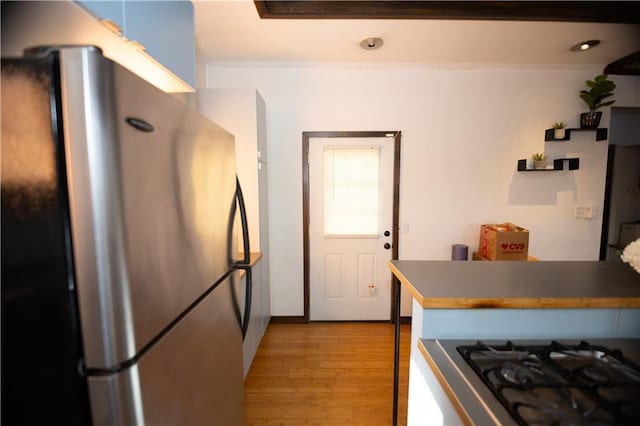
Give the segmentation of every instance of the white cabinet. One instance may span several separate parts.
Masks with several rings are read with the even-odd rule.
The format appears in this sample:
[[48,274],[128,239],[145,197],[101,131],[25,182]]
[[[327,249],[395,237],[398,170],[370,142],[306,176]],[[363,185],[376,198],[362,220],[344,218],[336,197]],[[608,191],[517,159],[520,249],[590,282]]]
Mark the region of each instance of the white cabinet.
[[[268,320],[263,311],[262,306],[263,294],[261,269],[262,263],[259,259],[251,269],[252,283],[251,308],[249,324],[243,344],[243,367],[245,379],[247,375],[267,326]],[[243,274],[242,279],[242,284],[244,288],[248,276]]]
[[140,42],[145,48],[148,53],[193,88],[196,88],[195,65],[195,35],[194,12],[193,4],[189,1],[124,1],[124,7],[125,21],[124,34],[127,38]]
[[250,251],[268,254],[268,217],[267,182],[268,164],[266,144],[266,117],[265,104],[259,93],[254,89],[199,89],[196,94],[197,107],[204,116],[215,122],[233,134],[235,138],[236,160],[236,168],[246,202],[250,239]]
[[[237,174],[241,184],[246,204],[250,238],[250,251],[254,253],[259,252],[262,256],[252,269],[253,273],[254,288],[259,287],[254,293],[252,308],[253,315],[249,332],[259,336],[255,345],[253,335],[245,339],[245,357],[250,357],[247,366],[245,358],[245,375],[270,319],[271,313],[269,255],[268,199],[268,168],[266,126],[266,108],[264,100],[255,89],[202,89],[196,93],[196,103],[202,114],[227,130],[235,136],[236,164]],[[260,330],[251,330],[251,326],[260,324]],[[254,321],[253,314],[261,318]]]
[[87,1],[77,1],[81,6],[88,10],[97,17],[102,20],[108,20],[114,23],[121,29],[123,28],[125,20],[124,15],[124,0],[98,1],[93,1],[89,0]]
[[[169,92],[193,92],[195,85],[195,53],[193,5],[190,1],[168,1],[138,2],[157,11],[134,19],[133,12],[125,17],[125,1],[78,2],[74,1],[18,1],[2,3],[2,28],[1,47],[3,57],[22,56],[24,49],[36,46],[97,45],[106,57],[118,63],[162,90]],[[112,25],[103,25],[105,20],[109,20],[125,31],[124,22],[130,22],[129,31],[140,43],[131,43],[129,38]],[[166,42],[167,34],[181,44]],[[140,44],[147,48],[148,52],[140,48]]]
[[195,75],[195,37],[194,10],[192,2],[186,0],[168,1],[147,1],[116,0],[112,1],[77,1],[80,5],[100,20],[109,20],[120,29],[121,35],[132,41],[138,42],[148,54],[186,83],[192,88],[196,86]]

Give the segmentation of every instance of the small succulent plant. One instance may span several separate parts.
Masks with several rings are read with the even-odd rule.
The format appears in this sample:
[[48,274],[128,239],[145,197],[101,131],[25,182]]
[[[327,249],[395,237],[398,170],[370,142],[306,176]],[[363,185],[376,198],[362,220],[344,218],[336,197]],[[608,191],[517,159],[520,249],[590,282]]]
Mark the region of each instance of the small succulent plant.
[[544,153],[535,153],[532,155],[532,159],[535,161],[542,161],[546,159],[546,157]]
[[566,123],[562,121],[560,122],[554,122],[552,126],[553,129],[562,129],[566,128]]

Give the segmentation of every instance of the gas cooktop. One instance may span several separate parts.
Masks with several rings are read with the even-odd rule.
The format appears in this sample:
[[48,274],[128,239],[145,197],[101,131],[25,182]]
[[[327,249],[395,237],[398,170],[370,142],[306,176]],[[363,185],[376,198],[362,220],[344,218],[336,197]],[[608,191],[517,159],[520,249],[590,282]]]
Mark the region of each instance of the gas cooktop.
[[456,345],[456,350],[473,370],[517,423],[521,425],[640,425],[640,367],[626,357],[618,347],[583,341],[570,344],[556,341],[538,342],[531,344],[506,341],[499,343],[478,341],[473,344]]

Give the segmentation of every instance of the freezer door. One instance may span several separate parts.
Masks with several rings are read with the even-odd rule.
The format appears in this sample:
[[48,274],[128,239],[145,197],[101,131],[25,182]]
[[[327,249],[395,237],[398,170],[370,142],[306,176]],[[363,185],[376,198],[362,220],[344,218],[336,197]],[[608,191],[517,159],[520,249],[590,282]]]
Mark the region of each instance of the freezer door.
[[231,280],[227,279],[216,288],[194,309],[131,367],[115,375],[89,378],[89,387],[94,425],[101,426],[140,424],[152,425],[216,425],[233,426],[245,424],[241,336],[233,306]]
[[214,283],[225,277],[231,266],[233,254],[237,252],[237,239],[233,234],[234,199],[236,183],[234,143],[233,136],[170,95],[162,92],[126,70],[103,57],[97,49],[85,48],[60,49],[62,103],[74,257],[86,361],[90,373],[118,367],[153,343],[153,339],[169,329],[172,322]]
[[2,112],[0,140],[1,176],[0,246],[1,284],[1,425],[85,425],[91,422],[86,380],[77,368],[82,357],[82,344],[79,334],[72,278],[73,272],[69,260],[68,220],[60,141],[54,137],[52,127],[56,121],[49,104],[50,94],[54,85],[49,81],[54,65],[45,60],[1,60],[1,96]]

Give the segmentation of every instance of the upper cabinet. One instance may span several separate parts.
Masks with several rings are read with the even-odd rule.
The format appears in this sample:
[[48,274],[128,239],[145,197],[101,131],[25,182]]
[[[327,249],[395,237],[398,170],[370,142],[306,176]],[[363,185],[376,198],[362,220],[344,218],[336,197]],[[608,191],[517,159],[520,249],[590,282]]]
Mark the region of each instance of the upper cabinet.
[[117,0],[113,1],[78,1],[80,5],[102,21],[107,27],[131,41],[136,43],[158,62],[194,89],[196,85],[195,68],[195,45],[194,8],[191,2],[186,0],[170,1],[146,1]]
[[135,40],[141,43],[149,54],[192,87],[196,88],[195,71],[194,5],[189,1],[126,1],[124,5],[125,19],[124,35],[131,40]]
[[115,31],[119,28],[121,33],[125,22],[124,15],[124,0],[114,0],[112,1],[77,1],[81,6],[103,21],[109,21],[118,27],[111,28]]
[[[26,49],[39,46],[92,45],[99,47],[105,56],[129,70],[165,92],[193,92],[195,85],[195,50],[193,4],[188,1],[154,1],[140,2],[146,11],[130,10],[128,2],[117,1],[22,1],[2,2],[1,48],[3,57],[21,57]],[[176,40],[175,44],[165,41],[168,33]],[[130,42],[136,37],[137,43]],[[165,42],[164,48],[158,48]]]

